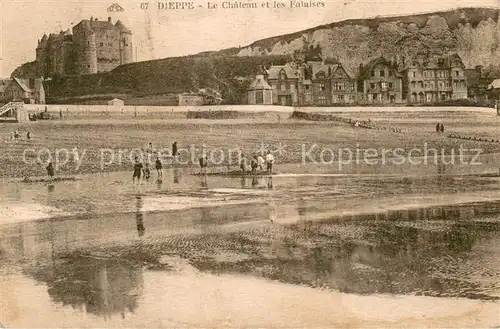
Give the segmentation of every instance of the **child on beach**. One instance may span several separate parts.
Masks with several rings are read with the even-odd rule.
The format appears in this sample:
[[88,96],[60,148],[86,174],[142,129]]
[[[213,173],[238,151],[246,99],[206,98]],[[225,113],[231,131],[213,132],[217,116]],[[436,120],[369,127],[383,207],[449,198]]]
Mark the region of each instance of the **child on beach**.
[[134,169],[133,176],[133,184],[135,185],[136,180],[137,178],[137,183],[140,184],[141,175],[143,166],[141,162],[138,159],[138,157],[135,157]]
[[150,173],[151,175],[150,167],[148,161],[147,163],[146,161],[145,166],[143,170],[144,177],[146,180],[150,179]]
[[158,156],[155,162],[155,168],[157,171],[158,180],[160,180],[162,176],[162,163]]
[[264,171],[264,167],[265,161],[263,157],[259,155],[257,158],[257,160],[258,166],[261,171]]
[[254,175],[255,174],[258,167],[258,160],[256,155],[252,158],[251,163],[251,171]]
[[54,176],[54,168],[51,162],[49,162],[46,168],[48,176],[49,176],[49,180],[52,181]]
[[268,150],[266,157],[267,166],[267,170],[269,174],[272,174],[272,170],[274,161],[274,158],[272,154]]

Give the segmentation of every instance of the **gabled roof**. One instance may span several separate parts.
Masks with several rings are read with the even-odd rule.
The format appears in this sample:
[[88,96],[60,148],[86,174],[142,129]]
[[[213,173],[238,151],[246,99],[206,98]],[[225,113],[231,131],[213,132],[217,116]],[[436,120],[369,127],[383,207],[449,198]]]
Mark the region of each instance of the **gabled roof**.
[[317,79],[317,75],[321,72],[323,72],[325,76],[325,79],[328,79],[331,75],[331,74],[337,70],[338,66],[338,64],[324,64],[321,62],[307,62],[307,64],[311,69],[312,76],[311,76],[313,80]]
[[25,84],[21,79],[17,78],[13,78],[16,83],[21,87],[24,92],[26,92],[31,93],[32,91],[29,87],[25,85]]
[[354,76],[354,74],[349,70],[340,64],[339,64],[335,70],[333,70],[330,78],[334,78],[333,77],[342,73],[346,73],[344,74],[348,76],[347,77],[352,79]]
[[268,76],[268,79],[278,79],[279,75],[282,70],[284,71],[288,79],[297,79],[298,77],[298,72],[297,70],[292,68],[290,65],[286,64],[286,65],[275,66],[275,65],[271,66],[267,72]]
[[436,56],[428,58],[422,59],[416,59],[410,62],[404,69],[406,70],[410,68],[431,69],[440,69],[438,68],[449,69],[455,67],[466,68],[461,58],[458,54],[454,53],[454,54],[446,56]]
[[371,76],[371,72],[374,68],[374,67],[378,65],[382,65],[387,66],[394,70],[395,74],[395,78],[396,77],[402,78],[402,74],[399,71],[397,65],[388,60],[383,57],[379,57],[372,60],[366,65],[362,68],[359,74],[359,78],[363,79]]
[[265,80],[263,75],[257,75],[255,79],[252,83],[248,89],[249,90],[272,90],[272,88]]

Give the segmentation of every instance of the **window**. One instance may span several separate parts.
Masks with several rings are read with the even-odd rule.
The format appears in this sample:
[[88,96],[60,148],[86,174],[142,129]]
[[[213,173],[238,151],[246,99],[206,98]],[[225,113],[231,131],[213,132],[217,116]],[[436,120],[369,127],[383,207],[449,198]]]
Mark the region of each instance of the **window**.
[[338,100],[341,102],[345,101],[344,100],[344,95],[338,95]]
[[390,77],[394,76],[394,72],[392,70],[388,70],[390,71],[388,72]]
[[371,72],[371,77],[375,77],[375,72],[373,69]]
[[87,65],[87,68],[90,68],[90,65]]
[[355,100],[355,96],[354,95],[350,95],[352,96],[350,97],[353,102]]
[[381,84],[380,85],[382,90],[386,90],[387,88],[387,82],[381,82]]
[[286,91],[286,84],[285,83],[281,83],[280,87],[281,91]]
[[411,86],[412,88],[416,88],[416,81],[411,81]]
[[103,42],[100,42],[100,46],[103,46],[104,45]]
[[263,92],[261,91],[257,91],[255,94],[256,101],[255,99],[256,104],[263,104],[264,100],[263,102]]
[[309,90],[309,85],[305,85],[305,89],[308,90]]
[[385,75],[385,70],[380,70],[380,77],[384,77]]
[[391,90],[393,87],[393,83],[391,82],[389,82],[388,85]]
[[320,91],[324,91],[325,89],[325,85],[323,84],[321,84],[319,85]]
[[412,72],[412,75],[415,79],[416,75],[416,72]]
[[318,103],[323,105],[326,104],[326,96],[322,95],[318,97]]
[[90,45],[90,43],[91,42],[87,41],[87,45]]
[[459,76],[459,71],[457,71],[459,70],[455,71],[455,76]]

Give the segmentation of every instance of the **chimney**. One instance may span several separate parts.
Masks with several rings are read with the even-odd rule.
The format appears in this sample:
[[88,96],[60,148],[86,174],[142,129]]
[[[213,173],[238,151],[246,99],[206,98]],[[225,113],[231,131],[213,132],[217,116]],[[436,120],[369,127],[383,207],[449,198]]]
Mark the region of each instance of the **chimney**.
[[111,23],[112,23],[112,18],[110,17],[108,17],[108,22]]
[[91,16],[90,19],[91,23],[94,19],[93,16]]

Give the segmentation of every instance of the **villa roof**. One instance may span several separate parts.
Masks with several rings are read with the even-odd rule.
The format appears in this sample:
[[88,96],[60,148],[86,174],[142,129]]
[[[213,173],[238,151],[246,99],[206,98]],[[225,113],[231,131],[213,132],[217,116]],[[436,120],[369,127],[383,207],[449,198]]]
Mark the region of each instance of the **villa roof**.
[[265,80],[263,75],[257,75],[255,79],[252,83],[248,89],[249,90],[272,90],[272,88]]
[[267,72],[268,76],[268,79],[278,79],[279,75],[282,70],[284,71],[288,79],[297,79],[298,77],[298,71],[290,66],[290,65],[286,64],[286,65],[275,66],[275,65],[271,66]]

